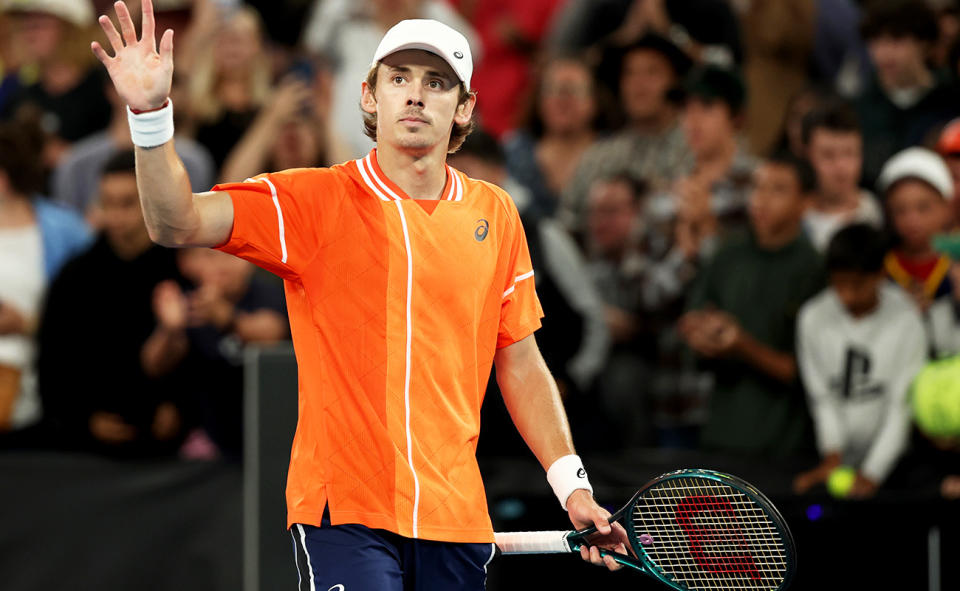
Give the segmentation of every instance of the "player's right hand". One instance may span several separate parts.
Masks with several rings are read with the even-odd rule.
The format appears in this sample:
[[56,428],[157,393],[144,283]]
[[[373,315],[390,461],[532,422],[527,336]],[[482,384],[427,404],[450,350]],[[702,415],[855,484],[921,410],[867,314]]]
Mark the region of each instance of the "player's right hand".
[[114,6],[120,26],[119,33],[107,15],[101,16],[98,21],[105,33],[113,50],[112,58],[96,40],[91,45],[92,51],[105,66],[119,95],[132,110],[145,111],[161,108],[168,97],[172,86],[173,63],[173,32],[170,28],[164,32],[159,45],[159,53],[156,47],[154,14],[151,0],[142,0],[142,39],[137,39],[134,25],[126,5],[118,0]]

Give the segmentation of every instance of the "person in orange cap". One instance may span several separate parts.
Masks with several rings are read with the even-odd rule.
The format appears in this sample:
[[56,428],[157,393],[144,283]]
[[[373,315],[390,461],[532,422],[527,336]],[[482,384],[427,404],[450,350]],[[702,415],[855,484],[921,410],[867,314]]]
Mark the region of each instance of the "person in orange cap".
[[[937,149],[945,161],[953,182],[954,190],[954,195],[960,195],[960,117],[949,122],[942,131],[937,143]],[[955,228],[960,227],[960,200],[953,200],[951,204],[951,225]]]

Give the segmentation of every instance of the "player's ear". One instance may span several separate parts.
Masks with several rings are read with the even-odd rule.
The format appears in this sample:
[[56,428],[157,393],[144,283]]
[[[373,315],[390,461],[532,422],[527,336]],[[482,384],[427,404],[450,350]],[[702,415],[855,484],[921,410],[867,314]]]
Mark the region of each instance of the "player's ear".
[[377,110],[376,108],[377,104],[373,91],[365,80],[361,86],[361,107],[364,112],[371,114],[376,114]]
[[476,93],[471,93],[468,100],[458,105],[454,116],[454,122],[460,125],[466,125],[470,123],[476,102]]

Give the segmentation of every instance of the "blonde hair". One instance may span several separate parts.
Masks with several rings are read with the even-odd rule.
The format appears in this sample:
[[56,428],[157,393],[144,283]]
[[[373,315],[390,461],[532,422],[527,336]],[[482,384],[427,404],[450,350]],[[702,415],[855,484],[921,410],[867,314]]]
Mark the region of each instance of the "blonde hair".
[[[189,82],[189,96],[191,111],[198,122],[208,123],[216,120],[223,114],[225,107],[216,93],[220,80],[215,61],[213,46],[216,41],[215,35],[209,40],[207,45],[200,50],[194,63]],[[257,107],[265,104],[271,92],[271,65],[266,51],[262,51],[254,58],[249,70],[248,87],[252,106]],[[260,17],[256,10],[246,4],[234,11],[227,26],[241,18],[249,19],[254,26],[256,34],[262,41],[264,28]]]
[[[454,123],[448,145],[448,154],[455,153],[462,145],[466,138],[475,129],[475,123],[472,119],[465,125]],[[377,141],[377,118],[376,114],[369,113],[361,109],[363,118],[364,133],[375,142]],[[366,83],[371,93],[375,93],[379,66],[379,62],[370,68],[366,77]],[[459,92],[458,105],[465,104],[475,93],[468,90],[461,81],[458,85]]]

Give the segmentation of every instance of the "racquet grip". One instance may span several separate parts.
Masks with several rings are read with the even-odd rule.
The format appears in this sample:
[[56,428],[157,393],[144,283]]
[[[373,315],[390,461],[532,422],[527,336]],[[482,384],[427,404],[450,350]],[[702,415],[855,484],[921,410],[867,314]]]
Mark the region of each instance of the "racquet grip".
[[536,532],[524,532],[494,533],[496,544],[503,554],[567,553],[572,551],[566,537],[573,531],[538,531]]

